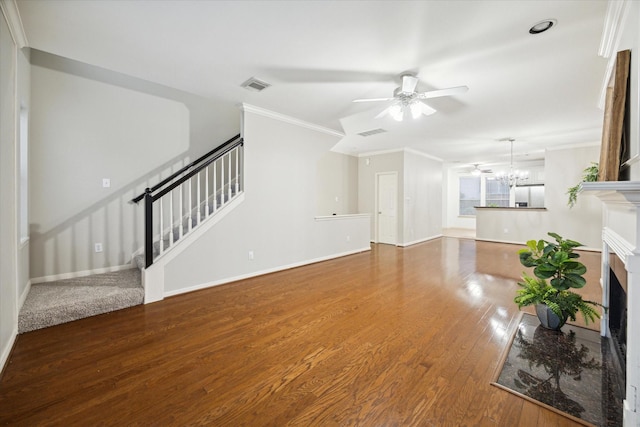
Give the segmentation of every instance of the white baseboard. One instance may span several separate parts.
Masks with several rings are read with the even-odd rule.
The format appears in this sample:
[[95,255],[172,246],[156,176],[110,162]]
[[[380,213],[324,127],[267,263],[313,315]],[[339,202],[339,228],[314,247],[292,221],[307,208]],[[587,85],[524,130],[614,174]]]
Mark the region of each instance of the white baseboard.
[[135,266],[131,264],[127,264],[125,265],[106,267],[97,269],[66,273],[41,277],[37,278],[33,278],[30,280],[30,284],[34,284],[54,281],[61,280],[83,277],[91,275],[127,270],[128,269],[135,268]]
[[18,312],[20,311],[26,299],[31,287],[31,280],[29,280],[26,285],[24,290],[20,296],[19,295],[18,306]]
[[0,354],[0,374],[5,366],[8,360],[14,345],[17,335],[17,320],[15,326],[15,327],[11,334],[11,335],[8,341],[2,349],[2,351]]
[[396,246],[405,247],[421,243],[443,237],[443,234],[440,234],[432,236],[425,238],[416,240],[409,242],[399,244]]
[[237,276],[223,279],[178,290],[164,293],[164,297],[169,297],[204,289],[224,284],[246,279],[272,273],[289,269],[299,267],[333,259],[364,252],[372,250],[370,246],[341,253],[334,254],[327,256],[290,264]]

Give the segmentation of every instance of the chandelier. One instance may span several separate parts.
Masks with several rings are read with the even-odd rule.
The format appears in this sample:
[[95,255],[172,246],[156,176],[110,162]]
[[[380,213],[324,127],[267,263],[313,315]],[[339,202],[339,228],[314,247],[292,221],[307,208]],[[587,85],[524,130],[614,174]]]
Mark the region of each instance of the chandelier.
[[508,172],[500,172],[496,173],[496,179],[506,184],[511,188],[521,184],[528,179],[528,171],[524,171],[514,170],[513,163],[513,142],[516,140],[512,138],[506,138],[499,141],[510,141],[510,166]]

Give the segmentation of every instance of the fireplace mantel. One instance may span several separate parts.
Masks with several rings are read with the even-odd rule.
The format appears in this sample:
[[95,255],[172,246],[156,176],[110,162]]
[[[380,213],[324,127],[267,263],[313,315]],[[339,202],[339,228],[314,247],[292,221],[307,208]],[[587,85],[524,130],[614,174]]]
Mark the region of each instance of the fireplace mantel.
[[[602,272],[601,279],[603,290],[603,305],[609,306],[610,272],[610,254],[616,254],[624,264],[627,276],[627,343],[626,366],[626,385],[624,405],[624,426],[640,426],[640,398],[638,394],[640,386],[640,340],[637,333],[640,327],[640,182],[636,181],[612,182],[581,183],[581,192],[585,195],[596,195],[603,203],[603,227]],[[601,330],[602,335],[610,337],[608,325],[608,315],[604,312]]]

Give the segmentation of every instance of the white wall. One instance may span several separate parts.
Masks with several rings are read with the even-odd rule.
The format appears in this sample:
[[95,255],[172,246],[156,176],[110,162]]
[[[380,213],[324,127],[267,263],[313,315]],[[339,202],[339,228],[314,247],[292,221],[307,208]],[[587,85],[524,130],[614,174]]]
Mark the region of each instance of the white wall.
[[[204,235],[165,265],[160,262],[151,266],[150,273],[162,277],[165,295],[172,295],[221,283],[231,280],[345,254],[369,249],[369,218],[365,217],[316,220],[318,213],[318,194],[344,194],[345,188],[353,188],[356,184],[347,182],[354,174],[349,160],[344,158],[343,169],[335,169],[332,173],[344,175],[338,179],[324,180],[322,170],[326,170],[326,155],[339,137],[275,118],[262,115],[245,108],[244,118],[245,160],[245,200]],[[254,260],[248,258],[249,250],[254,253]]]
[[376,206],[376,174],[386,172],[398,172],[398,192],[397,205],[398,209],[397,216],[398,222],[396,234],[400,244],[404,227],[404,205],[402,191],[404,184],[404,175],[403,171],[404,155],[403,151],[390,152],[392,153],[364,155],[358,158],[358,213],[366,213],[371,215],[371,235],[372,241],[376,241],[376,224],[375,220]]
[[[182,103],[46,67],[49,56],[35,52],[31,72],[32,94],[30,140],[30,222],[31,277],[36,280],[77,272],[99,271],[128,264],[132,253],[142,246],[142,207],[127,203],[130,199],[184,164],[188,160],[189,138],[189,112]],[[94,243],[103,243],[104,253],[94,253]],[[102,178],[110,178],[111,188],[102,188]]]
[[581,193],[575,206],[571,209],[567,206],[567,189],[580,182],[582,178],[583,170],[593,162],[598,162],[600,147],[595,146],[558,150],[547,150],[545,157],[545,210],[511,210],[489,209],[479,211],[477,217],[476,238],[483,240],[500,241],[522,244],[531,239],[548,238],[547,232],[555,232],[566,238],[578,241],[588,248],[599,250],[601,246],[602,205],[596,197]]
[[28,96],[28,75],[25,76],[24,61],[24,54],[18,51],[19,27],[16,27],[17,15],[6,8],[13,5],[2,2],[0,18],[0,89],[0,197],[2,205],[0,212],[0,272],[0,370],[5,365],[17,333],[17,317],[19,309],[19,292],[27,286],[27,279],[21,273],[24,267],[29,261],[27,253],[18,246],[19,229],[17,196],[18,192],[18,121],[20,100]]
[[317,202],[317,207],[316,211],[318,215],[334,215],[353,214],[357,213],[358,206],[357,181],[358,161],[357,157],[342,154],[333,152],[326,152],[320,158],[317,163],[317,188],[316,192]]
[[402,241],[402,245],[409,245],[442,235],[442,225],[443,221],[442,214],[442,186],[443,182],[442,175],[442,163],[438,161],[415,152],[404,150],[404,177],[403,196],[404,210]]

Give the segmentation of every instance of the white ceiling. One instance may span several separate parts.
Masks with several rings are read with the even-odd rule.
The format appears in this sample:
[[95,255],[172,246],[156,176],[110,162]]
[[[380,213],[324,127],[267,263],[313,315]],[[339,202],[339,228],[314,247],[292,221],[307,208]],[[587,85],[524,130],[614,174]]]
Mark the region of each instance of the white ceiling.
[[[519,158],[539,158],[545,148],[597,143],[600,137],[603,112],[597,106],[608,60],[597,56],[608,2],[600,1],[170,1],[103,1],[19,0],[18,5],[30,47],[210,98],[225,108],[236,109],[243,102],[339,131],[347,135],[335,148],[341,152],[358,153],[409,147],[451,162],[491,164],[508,159],[508,144],[497,139],[515,137],[515,151]],[[416,71],[421,79],[419,91],[466,85],[470,88],[467,93],[427,101],[439,111],[433,115],[399,123],[388,117],[373,119],[386,104],[353,104],[353,98],[391,97],[401,71]],[[557,19],[557,25],[547,32],[533,37],[527,31],[534,23],[547,18]],[[273,85],[259,94],[240,87],[252,75]],[[389,132],[364,138],[355,133],[382,127]]]

